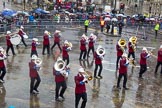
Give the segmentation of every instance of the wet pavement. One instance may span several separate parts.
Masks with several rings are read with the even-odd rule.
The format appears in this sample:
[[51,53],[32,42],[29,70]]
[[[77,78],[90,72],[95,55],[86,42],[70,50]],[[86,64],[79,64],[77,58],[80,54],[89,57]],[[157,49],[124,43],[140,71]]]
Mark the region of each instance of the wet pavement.
[[[38,46],[38,53],[43,62],[42,64],[42,68],[39,73],[41,78],[41,83],[39,87],[40,94],[31,96],[29,92],[29,85],[30,81],[29,76],[28,62],[30,61],[30,45],[26,49],[22,44],[18,50],[15,47],[16,56],[12,56],[11,51],[9,57],[5,61],[7,69],[7,73],[5,77],[5,83],[0,85],[0,108],[6,108],[11,105],[13,105],[17,108],[74,108],[74,98],[75,100],[74,87],[75,87],[74,78],[80,65],[84,66],[85,68],[93,73],[94,69],[94,64],[91,56],[89,60],[85,61],[79,62],[79,39],[84,30],[78,30],[66,28],[58,28],[62,31],[62,42],[67,39],[68,41],[72,42],[73,46],[72,51],[69,53],[70,57],[70,64],[71,72],[68,78],[67,83],[68,87],[65,93],[65,98],[66,98],[64,102],[55,102],[54,98],[55,90],[55,84],[53,75],[52,70],[55,58],[59,53],[59,49],[56,47],[53,52],[50,56],[46,55],[42,55],[42,45]],[[149,50],[153,49],[153,53],[156,55],[159,47],[161,43],[161,38],[153,39],[153,36],[148,38],[149,40],[138,39],[138,44],[136,53],[136,57],[137,67],[135,67],[133,71],[131,65],[129,66],[128,71],[128,80],[127,84],[130,89],[126,90],[121,89],[121,90],[116,89],[116,84],[117,80],[115,74],[116,53],[115,46],[120,37],[108,37],[102,34],[103,33],[98,33],[98,38],[94,48],[96,48],[99,44],[105,47],[106,53],[103,62],[103,69],[102,73],[103,79],[99,80],[98,79],[94,79],[87,84],[87,93],[88,95],[87,108],[158,108],[162,107],[162,88],[161,86],[162,82],[161,77],[159,71],[157,76],[154,75],[154,71],[156,64],[156,58],[151,57],[148,61],[148,69],[144,76],[143,80],[138,79],[139,67],[139,54],[141,51],[143,46],[147,47]],[[1,41],[0,45],[6,48],[5,43]],[[25,41],[29,44],[31,43],[31,38]],[[42,37],[39,35],[39,41],[42,42]],[[91,30],[87,33],[89,34],[96,31]],[[53,43],[51,38],[51,40],[51,46]]]

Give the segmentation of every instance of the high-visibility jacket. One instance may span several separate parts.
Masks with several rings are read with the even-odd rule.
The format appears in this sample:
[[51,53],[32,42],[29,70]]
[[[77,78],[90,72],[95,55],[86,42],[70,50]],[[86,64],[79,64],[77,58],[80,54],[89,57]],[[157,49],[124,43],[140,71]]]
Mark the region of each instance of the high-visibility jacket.
[[104,20],[101,20],[100,23],[101,26],[104,26],[104,22],[105,24]]
[[159,30],[160,26],[159,24],[156,24],[154,30]]
[[87,26],[89,25],[89,20],[85,20],[84,25]]

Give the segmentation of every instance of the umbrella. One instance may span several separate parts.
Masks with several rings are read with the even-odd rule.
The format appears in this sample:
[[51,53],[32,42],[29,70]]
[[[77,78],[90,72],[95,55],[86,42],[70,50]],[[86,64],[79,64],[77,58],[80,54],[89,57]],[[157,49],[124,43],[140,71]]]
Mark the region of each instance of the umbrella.
[[117,18],[112,18],[111,21],[118,21]]
[[133,17],[138,17],[138,15],[136,14],[131,17],[135,18]]
[[9,9],[4,9],[1,14],[4,16],[11,16],[16,13],[16,11]]
[[110,19],[111,18],[107,17],[103,20],[108,21],[110,21]]
[[150,18],[150,21],[154,21],[156,19],[154,18]]
[[21,14],[26,16],[30,16],[28,12],[22,11],[17,11],[17,14]]
[[125,15],[121,14],[117,14],[118,17],[127,17]]

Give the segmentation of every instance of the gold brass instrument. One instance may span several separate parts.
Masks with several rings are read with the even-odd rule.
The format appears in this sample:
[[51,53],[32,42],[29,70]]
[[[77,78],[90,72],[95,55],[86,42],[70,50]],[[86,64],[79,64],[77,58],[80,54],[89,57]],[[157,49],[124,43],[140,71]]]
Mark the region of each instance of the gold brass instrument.
[[129,40],[131,43],[133,50],[136,51],[136,49],[137,37],[136,36],[132,36]]
[[122,38],[118,41],[118,44],[123,52],[125,52],[126,44],[126,40]]
[[102,56],[106,55],[105,54],[105,49],[100,45],[98,46],[96,51],[97,55]]
[[64,61],[59,57],[58,58],[56,62],[55,61],[54,67],[56,71],[62,71],[65,67],[66,65]]
[[85,39],[88,44],[88,39],[89,39],[84,33],[82,36],[82,39]]
[[42,59],[41,58],[37,58],[36,60],[35,58],[35,63],[37,66],[41,66],[42,63]]
[[70,43],[69,41],[67,45],[69,50],[72,50],[73,45],[72,45],[71,41]]

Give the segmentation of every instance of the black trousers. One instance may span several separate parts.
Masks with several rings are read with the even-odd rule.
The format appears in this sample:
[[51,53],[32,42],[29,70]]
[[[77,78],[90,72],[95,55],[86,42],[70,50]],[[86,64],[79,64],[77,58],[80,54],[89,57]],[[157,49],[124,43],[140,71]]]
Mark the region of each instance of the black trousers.
[[66,63],[66,67],[69,63],[69,56],[67,57],[63,57],[63,61],[68,61]]
[[[59,96],[64,97],[63,95],[64,95],[64,93],[67,87],[66,81],[63,81],[63,82],[56,82],[56,87],[55,90],[57,91],[55,92],[55,97],[57,99]],[[61,91],[60,91],[60,88],[61,88]],[[60,94],[59,91],[60,91]],[[62,88],[61,88],[62,87]]]
[[32,58],[32,55],[36,55],[38,58],[38,55],[37,50],[32,50],[31,53],[30,57],[31,56]]
[[119,35],[123,34],[122,33],[122,28],[119,28]]
[[98,74],[98,76],[101,76],[101,73],[103,68],[102,64],[95,64],[94,77],[96,77],[97,72],[99,66],[100,68]]
[[45,52],[44,54],[46,48],[47,50],[47,54],[50,54],[50,45],[49,44],[47,45],[43,45],[43,49],[42,53],[44,56]]
[[85,108],[86,107],[87,97],[87,93],[84,93],[80,94],[75,94],[75,108],[78,108],[79,102],[82,97],[82,101],[83,100],[80,108]]
[[124,77],[123,84],[123,88],[126,88],[127,78],[127,73],[121,74],[119,73],[117,84],[117,87],[120,87],[120,82],[122,77]]
[[0,68],[0,73],[1,73],[0,78],[2,81],[6,73],[6,68],[4,67],[2,68]]
[[159,67],[161,64],[161,75],[162,73],[162,62],[157,62],[156,68],[155,69],[155,73],[157,73]]
[[81,50],[79,60],[81,60],[82,59],[82,55],[83,55],[83,59],[87,59],[86,58],[87,50]]
[[32,78],[31,76],[30,89],[30,93],[34,92],[33,91],[33,90],[37,90],[38,87],[41,81],[39,74],[36,78]]
[[142,77],[143,73],[145,73],[147,70],[147,65],[140,65],[140,70],[139,77]]
[[13,55],[15,55],[14,48],[12,44],[11,46],[7,46],[6,52],[7,56],[8,54],[9,49],[11,49]]
[[[27,47],[27,44],[25,42],[24,37],[21,37],[21,41],[22,41],[25,47]],[[20,46],[16,45],[17,48]]]
[[136,59],[135,58],[135,53],[133,52],[129,53],[131,52],[128,53],[128,57],[129,59],[132,54],[132,58]]
[[88,50],[87,56],[89,56],[90,50],[92,50],[93,56],[94,58],[94,47],[89,47]]
[[122,56],[117,56],[116,67],[116,71],[118,68],[118,63],[121,57]]
[[53,49],[57,44],[58,46],[61,52],[61,50],[62,50],[59,42],[55,42],[51,48],[52,51]]
[[87,32],[88,26],[85,26],[85,34],[87,34]]
[[101,26],[101,32],[103,32],[104,26]]

